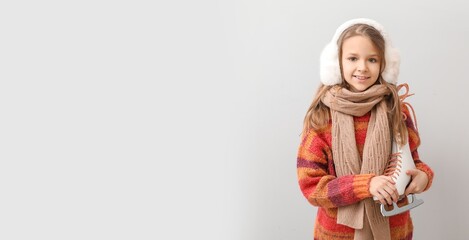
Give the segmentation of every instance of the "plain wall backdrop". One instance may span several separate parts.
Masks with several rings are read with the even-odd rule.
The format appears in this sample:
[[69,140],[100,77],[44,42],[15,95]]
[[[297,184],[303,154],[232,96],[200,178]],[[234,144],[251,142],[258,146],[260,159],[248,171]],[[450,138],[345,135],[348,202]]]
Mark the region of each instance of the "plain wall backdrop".
[[319,83],[319,54],[340,24],[352,18],[363,17],[374,19],[383,24],[402,56],[400,82],[407,82],[415,95],[409,99],[416,110],[421,138],[420,157],[436,172],[433,187],[420,196],[426,203],[412,211],[415,228],[415,239],[466,239],[469,234],[467,199],[469,134],[467,105],[469,40],[467,5],[464,1],[327,1],[271,0],[209,1],[7,1],[0,4],[0,239],[228,239],[232,240],[295,239],[311,239],[316,209],[308,203],[299,190],[296,173],[296,155],[303,118]]

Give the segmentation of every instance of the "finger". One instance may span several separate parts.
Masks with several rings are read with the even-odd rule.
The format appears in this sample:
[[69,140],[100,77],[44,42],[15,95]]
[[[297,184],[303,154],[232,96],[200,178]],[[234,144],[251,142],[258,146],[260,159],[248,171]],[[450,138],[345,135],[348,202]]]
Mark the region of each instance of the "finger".
[[382,195],[378,193],[377,200],[381,203],[379,204],[386,205],[387,204]]
[[395,200],[393,201],[397,203],[399,200],[399,196],[400,198],[398,191],[396,190],[393,195],[395,197],[393,199]]
[[380,199],[380,203],[384,205],[388,205],[387,201],[382,193],[381,195],[380,193],[381,198]]
[[390,177],[386,177],[387,182],[393,184],[394,186],[395,182],[393,178],[389,176]]
[[392,201],[397,203],[399,199],[399,195],[397,189],[394,189],[390,194],[392,198]]
[[389,205],[393,203],[391,202],[394,202],[395,197],[393,195],[393,190],[390,188],[386,186],[383,189],[383,191],[386,193],[382,194],[385,196],[386,200]]
[[385,185],[390,188],[394,191],[398,189],[397,188],[395,184],[393,183],[389,183],[389,182]]
[[406,171],[406,174],[412,176],[413,177],[417,175],[418,173],[419,172],[415,169],[410,169]]
[[388,194],[386,198],[387,203],[388,205],[392,205],[393,201],[393,200],[390,194]]
[[411,189],[407,188],[409,189],[406,189],[404,194],[407,196],[408,195],[412,193]]
[[405,191],[405,195],[409,195],[410,194],[415,193],[415,185],[411,183],[406,189]]
[[393,200],[395,201],[393,202],[397,202],[399,197],[399,194],[397,189],[395,185],[396,184],[389,184],[385,187],[387,187],[387,192],[391,195]]
[[393,201],[392,202],[392,198],[390,194],[389,195],[389,191],[388,193],[384,187],[380,192],[381,195],[383,196],[386,203],[386,204],[391,205]]
[[418,185],[414,185],[413,192],[413,193],[417,193],[417,194],[422,192],[422,190]]
[[393,202],[397,202],[399,199],[399,194],[397,188],[395,188],[391,189],[392,193],[391,191],[390,194],[392,198]]

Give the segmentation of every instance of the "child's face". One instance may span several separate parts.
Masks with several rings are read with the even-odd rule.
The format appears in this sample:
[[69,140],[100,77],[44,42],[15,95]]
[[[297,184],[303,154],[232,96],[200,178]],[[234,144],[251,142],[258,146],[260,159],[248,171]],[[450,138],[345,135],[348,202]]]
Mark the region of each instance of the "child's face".
[[376,82],[379,76],[381,60],[378,54],[378,51],[369,38],[361,36],[354,36],[345,40],[342,45],[342,58],[343,76],[346,82],[350,85],[351,91],[360,92],[366,90]]

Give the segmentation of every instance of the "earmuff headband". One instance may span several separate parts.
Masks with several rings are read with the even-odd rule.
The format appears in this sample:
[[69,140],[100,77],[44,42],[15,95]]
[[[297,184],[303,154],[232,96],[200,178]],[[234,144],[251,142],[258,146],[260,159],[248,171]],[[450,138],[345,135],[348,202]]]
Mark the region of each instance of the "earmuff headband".
[[331,42],[326,45],[321,54],[320,61],[320,76],[321,82],[325,85],[332,85],[341,84],[343,80],[341,74],[338,56],[338,47],[337,42],[341,34],[348,28],[356,24],[365,24],[374,28],[380,32],[385,41],[385,57],[386,65],[384,70],[381,75],[384,80],[392,84],[396,84],[398,79],[400,62],[400,56],[398,50],[392,46],[389,38],[382,25],[372,19],[360,18],[358,19],[353,19],[346,22],[339,26],[334,35]]

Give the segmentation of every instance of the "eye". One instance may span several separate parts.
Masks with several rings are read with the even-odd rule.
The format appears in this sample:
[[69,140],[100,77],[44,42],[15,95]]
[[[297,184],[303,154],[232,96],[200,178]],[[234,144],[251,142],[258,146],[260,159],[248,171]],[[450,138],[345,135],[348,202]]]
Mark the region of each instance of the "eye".
[[351,60],[352,62],[357,60],[357,58],[355,57],[351,57],[347,58],[350,62]]
[[379,61],[375,58],[371,58],[368,60],[372,63],[376,63]]

